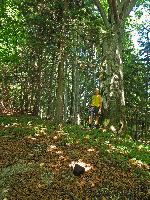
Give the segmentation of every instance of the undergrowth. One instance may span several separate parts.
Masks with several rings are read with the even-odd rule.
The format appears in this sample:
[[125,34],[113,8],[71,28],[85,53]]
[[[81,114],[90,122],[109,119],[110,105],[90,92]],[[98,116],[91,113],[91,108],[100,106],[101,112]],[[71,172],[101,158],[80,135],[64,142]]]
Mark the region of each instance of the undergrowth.
[[[85,145],[99,148],[103,157],[106,162],[111,162],[114,166],[119,167],[126,171],[130,169],[130,168],[134,169],[134,175],[139,178],[143,181],[145,180],[150,181],[150,174],[148,171],[150,164],[150,146],[149,146],[138,141],[135,141],[127,134],[121,137],[118,135],[116,135],[109,131],[103,129],[99,130],[95,129],[91,131],[82,128],[78,126],[72,125],[67,125],[63,127],[62,146],[67,143],[72,144],[76,144]],[[51,124],[48,120],[43,120],[39,118],[33,117],[21,117],[0,117],[0,137],[6,137],[12,140],[19,140],[26,136],[40,135],[41,134],[45,135],[49,135],[55,131],[55,126]],[[48,178],[51,175],[49,174],[42,175],[42,180],[50,184]],[[2,172],[5,173],[5,170]]]

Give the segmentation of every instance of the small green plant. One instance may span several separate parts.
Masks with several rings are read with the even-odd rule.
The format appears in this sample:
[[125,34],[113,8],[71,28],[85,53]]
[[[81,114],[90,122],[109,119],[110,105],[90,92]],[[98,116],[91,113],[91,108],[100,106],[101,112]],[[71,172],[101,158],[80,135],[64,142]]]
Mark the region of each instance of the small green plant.
[[41,178],[42,182],[48,186],[50,186],[52,184],[53,174],[51,172],[47,171],[43,171],[41,175]]

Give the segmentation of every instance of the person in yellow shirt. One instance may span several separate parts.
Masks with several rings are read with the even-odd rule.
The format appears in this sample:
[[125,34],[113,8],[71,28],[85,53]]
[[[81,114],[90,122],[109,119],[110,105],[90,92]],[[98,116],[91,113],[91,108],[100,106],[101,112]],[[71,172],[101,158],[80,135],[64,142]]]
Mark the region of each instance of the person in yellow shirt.
[[99,120],[99,114],[101,113],[102,105],[102,98],[99,92],[99,90],[100,89],[96,88],[95,93],[92,97],[90,108],[89,113],[89,126],[91,129],[93,121],[93,117],[95,117],[95,124],[96,128],[98,128]]

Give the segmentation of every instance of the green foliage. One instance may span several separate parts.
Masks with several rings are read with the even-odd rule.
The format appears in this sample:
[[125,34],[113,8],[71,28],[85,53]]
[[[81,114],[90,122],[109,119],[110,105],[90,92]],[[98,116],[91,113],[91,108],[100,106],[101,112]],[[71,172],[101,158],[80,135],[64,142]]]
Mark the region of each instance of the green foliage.
[[48,186],[50,186],[52,183],[53,174],[51,172],[47,171],[43,171],[41,174],[41,176],[42,182]]
[[[133,47],[133,44],[129,38],[130,38],[130,34],[126,32],[126,36],[124,41],[124,45],[126,45],[126,47],[123,58],[124,62],[124,76],[126,104],[126,110],[128,125],[128,127],[131,133],[132,137],[134,137],[134,134],[141,135],[141,139],[143,136],[143,140],[147,138],[148,134],[148,128],[147,124],[149,123],[147,109],[148,111],[148,90],[147,86],[148,86],[147,78],[147,74],[148,72],[146,63],[144,63],[143,58],[138,55],[138,54]],[[144,39],[142,34],[142,40]]]
[[[49,117],[53,120],[55,114],[56,90],[59,64],[63,61],[65,66],[64,77],[64,97],[65,101],[64,110],[68,111],[63,113],[65,121],[72,116],[71,110],[75,103],[75,90],[73,85],[77,79],[79,87],[78,104],[78,111],[81,111],[81,118],[84,121],[88,114],[88,110],[87,106],[89,103],[93,89],[100,85],[99,75],[103,70],[101,66],[103,59],[102,44],[107,34],[101,17],[93,2],[88,0],[86,1],[68,1],[67,5],[62,1],[41,1],[35,0],[31,2],[27,0],[22,1],[10,0],[3,1],[0,23],[2,28],[0,31],[1,37],[0,62],[0,94],[1,92],[0,100],[3,104],[1,112],[20,112],[24,114],[29,113],[40,116]],[[139,55],[135,54],[129,33],[125,38],[123,54],[124,60],[124,80],[127,110],[127,119],[132,130],[132,124],[135,125],[132,121],[137,121],[134,117],[135,112],[139,113],[139,119],[145,118],[146,102],[146,93],[144,85],[145,73],[144,64],[140,62]],[[126,23],[126,31],[130,25],[133,29],[137,28],[140,29],[141,25],[136,23],[144,12],[143,9],[138,8],[135,12],[137,18],[134,22],[129,19]],[[101,3],[107,16],[108,10],[108,2],[104,0]],[[60,53],[62,40],[64,44],[63,53],[65,56],[64,61],[60,59]],[[140,2],[146,6],[147,2]],[[73,72],[74,67],[78,73]],[[105,95],[104,90],[101,95]],[[77,114],[73,113],[74,117]],[[128,110],[131,111],[130,115]]]
[[[149,153],[150,149],[149,145],[144,144],[140,142],[135,142],[128,134],[124,137],[120,137],[110,132],[100,131],[95,129],[95,130],[90,131],[86,130],[82,130],[80,127],[76,126],[68,126],[64,128],[66,142],[71,143],[79,143],[83,145],[86,143],[87,145],[91,145],[94,147],[99,147],[100,149],[106,157],[106,159],[108,159],[114,163],[115,165],[119,165],[122,168],[128,170],[130,167],[130,159],[132,163],[132,159],[136,161],[137,161],[137,166],[139,161],[139,166],[145,166],[149,166]],[[139,169],[142,174],[142,167]],[[145,175],[150,176],[148,173]]]
[[6,1],[4,12],[1,18],[1,30],[0,32],[1,36],[1,40],[0,59],[1,63],[10,64],[15,64],[19,63],[19,58],[20,58],[19,54],[22,47],[25,43],[25,37],[26,33],[25,28],[23,25],[24,18],[22,17],[20,12],[14,1]]
[[53,126],[48,122],[36,117],[29,116],[23,117],[25,116],[19,117],[13,117],[9,116],[11,117],[0,117],[0,124],[1,128],[0,132],[0,136],[10,137],[12,139],[16,140],[20,139],[25,136],[32,136],[36,134],[49,134],[54,130],[54,126]]
[[[120,137],[112,133],[105,130],[99,130],[95,129],[91,131],[84,129],[83,129],[79,126],[72,126],[68,125],[63,128],[64,134],[64,139],[65,143],[79,143],[83,145],[85,144],[94,146],[98,146],[103,152],[112,158],[112,157],[116,159],[119,158],[118,160],[121,164],[122,161],[127,160],[134,158],[141,161],[142,163],[149,164],[149,153],[150,149],[149,146],[138,141],[136,143],[132,138],[132,137],[127,134],[125,135],[127,136]],[[1,128],[0,135],[3,136],[8,136],[16,138],[20,138],[20,139],[25,136],[37,134],[51,134],[55,129],[55,127],[50,124],[47,120],[41,120],[40,118],[34,117],[0,117],[0,122]]]
[[[102,195],[117,199],[122,199],[122,196],[128,196],[124,189],[128,191],[129,186],[130,197],[135,195],[140,185],[146,182],[143,193],[147,198],[148,181],[150,177],[150,174],[148,170],[149,162],[149,154],[150,148],[148,145],[138,142],[133,141],[131,137],[127,134],[121,137],[109,132],[104,129],[98,130],[95,129],[90,131],[77,126],[68,125],[63,127],[63,129],[55,130],[48,120],[42,120],[35,117],[28,116],[24,117],[0,117],[0,129],[9,130],[9,134],[10,138],[13,137],[13,133],[20,135],[22,129],[23,134],[20,137],[21,140],[17,142],[18,147],[14,146],[16,141],[9,141],[7,137],[4,139],[2,135],[0,139],[4,140],[4,146],[2,145],[4,149],[4,158],[0,175],[0,198],[9,198],[13,191],[17,190],[18,199],[23,193],[25,196],[31,194],[31,191],[35,189],[41,197],[41,194],[47,190],[47,195],[56,189],[62,194],[62,189],[68,192],[71,183],[71,188],[75,193],[70,193],[75,196],[79,191],[83,190],[83,188],[74,191],[72,184],[76,183],[76,179],[73,175],[69,167],[69,163],[75,160],[80,160],[89,164],[87,166],[93,166],[92,170],[84,174],[80,179],[86,181],[87,184],[96,183],[91,187],[95,190],[90,191],[90,196],[94,197],[100,190]],[[33,137],[28,137],[28,132],[23,130],[27,127],[35,130],[36,135]],[[19,180],[20,188],[17,184],[14,190],[14,180]],[[88,191],[89,184],[88,188],[84,188],[84,194]],[[138,195],[144,195],[138,191]],[[43,133],[43,127],[44,129],[44,136]],[[42,133],[41,137],[38,136]],[[45,135],[45,133],[50,135]],[[66,188],[66,183],[68,184]]]
[[[94,88],[103,82],[99,79],[99,75],[105,79],[105,74],[101,71],[105,71],[102,66],[105,59],[103,55],[102,45],[104,40],[108,34],[102,18],[93,1],[87,0],[82,1],[44,0],[25,0],[21,1],[15,0],[2,0],[0,15],[0,100],[0,114],[14,114],[22,113],[23,116],[13,117],[0,116],[0,137],[7,139],[20,140],[19,142],[26,136],[52,135],[56,127],[51,123],[56,115],[56,107],[58,79],[60,65],[64,66],[64,90],[62,94],[64,102],[64,111],[63,116],[66,121],[70,118],[75,117],[77,113],[80,113],[81,121],[86,123],[88,115],[88,105]],[[126,35],[121,35],[124,44],[123,55],[124,70],[123,70],[126,106],[126,111],[129,133],[125,136],[120,138],[107,130],[88,130],[82,129],[78,126],[65,126],[60,145],[73,144],[91,147],[96,147],[101,151],[104,160],[112,162],[113,164],[128,170],[131,166],[136,168],[137,172],[136,174],[142,176],[143,171],[140,168],[149,166],[149,146],[138,141],[135,142],[132,138],[139,130],[142,137],[148,140],[148,100],[148,57],[145,53],[149,48],[145,39],[145,32],[141,27],[147,23],[148,19],[140,24],[140,18],[144,12],[143,8],[147,9],[147,14],[149,11],[149,1],[137,1],[137,6],[134,13],[136,17],[133,22],[130,17],[126,22]],[[137,54],[133,46],[129,32],[138,29],[141,33],[141,38],[143,48],[142,55],[143,61],[141,55]],[[17,173],[28,170],[28,166],[23,165],[23,169],[19,164],[12,166],[12,169],[2,170],[2,174],[5,174],[7,178],[14,175],[12,172]],[[51,185],[51,179],[54,175],[46,170],[41,173],[41,179],[44,185]],[[109,11],[113,11],[114,8],[109,8],[107,0],[102,0],[101,3],[107,17],[109,17]],[[40,117],[24,116],[24,114],[30,114]],[[41,120],[40,118],[47,117],[51,120]],[[105,90],[109,92],[109,83]],[[143,7],[137,7],[143,3]],[[143,177],[148,176],[146,172]],[[105,95],[104,90],[101,95]],[[79,90],[77,93],[77,85]],[[43,153],[42,150],[39,154]]]

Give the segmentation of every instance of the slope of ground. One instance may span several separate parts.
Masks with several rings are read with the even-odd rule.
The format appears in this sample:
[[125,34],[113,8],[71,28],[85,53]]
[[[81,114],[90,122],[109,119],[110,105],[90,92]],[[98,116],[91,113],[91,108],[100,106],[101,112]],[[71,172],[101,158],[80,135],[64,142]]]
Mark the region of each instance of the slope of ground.
[[[40,125],[38,120],[35,126],[31,119],[26,121],[22,118],[22,122],[18,121],[9,123],[1,123],[0,152],[0,165],[1,169],[0,174],[0,199],[11,200],[31,200],[42,199],[46,200],[50,199],[59,200],[69,200],[73,199],[78,200],[102,199],[103,200],[111,199],[118,200],[129,199],[133,200],[140,199],[146,200],[150,198],[149,171],[149,165],[143,162],[139,162],[131,157],[126,150],[124,153],[118,152],[117,156],[122,155],[125,159],[124,161],[118,157],[118,162],[112,159],[113,155],[112,152],[118,147],[115,147],[113,138],[113,144],[108,143],[108,137],[99,137],[104,134],[100,131],[91,132],[82,130],[76,127],[72,128],[66,128],[58,130],[51,130],[45,125]],[[86,170],[84,174],[80,176],[74,176],[72,170],[72,164],[76,162],[85,167]],[[148,155],[143,149],[143,153],[145,156],[145,161],[148,161]],[[149,154],[149,149],[147,151]]]

